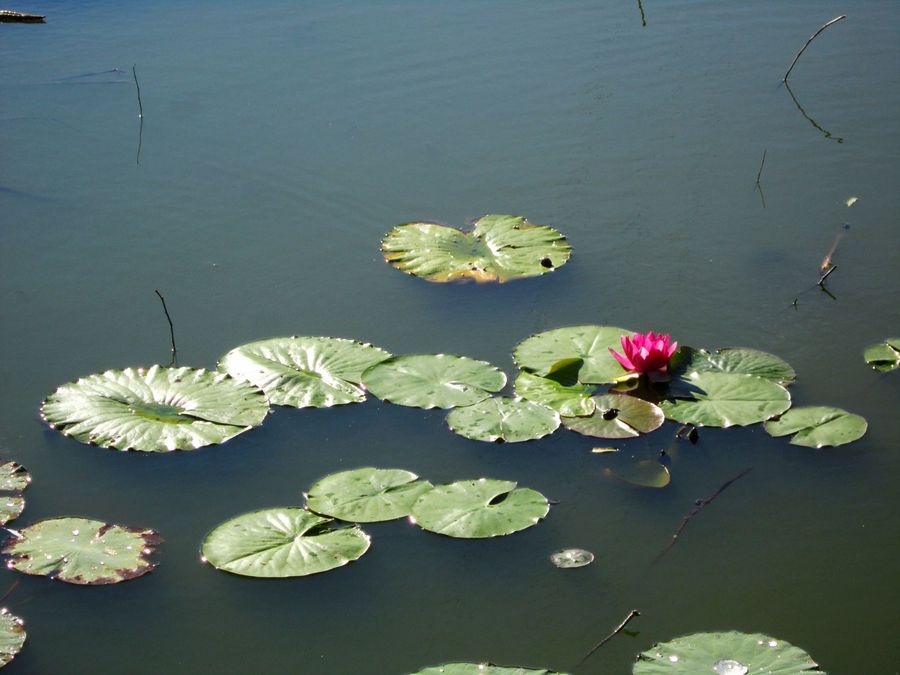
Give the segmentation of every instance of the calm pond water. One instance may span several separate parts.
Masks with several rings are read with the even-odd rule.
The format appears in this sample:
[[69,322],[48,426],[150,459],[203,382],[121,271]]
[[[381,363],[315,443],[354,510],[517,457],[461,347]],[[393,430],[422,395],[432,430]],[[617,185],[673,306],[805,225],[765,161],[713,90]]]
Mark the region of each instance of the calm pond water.
[[[860,358],[864,347],[900,332],[900,190],[900,5],[888,2],[644,2],[646,27],[635,2],[446,2],[84,2],[22,2],[15,8],[48,15],[43,26],[0,26],[0,376],[0,457],[20,460],[34,475],[20,527],[51,516],[80,515],[159,530],[165,538],[154,573],[114,587],[78,587],[2,571],[0,592],[20,581],[4,604],[27,621],[28,641],[9,673],[223,673],[400,674],[454,659],[569,670],[633,608],[642,615],[580,668],[578,673],[628,673],[635,655],[655,642],[702,630],[763,631],[806,648],[828,673],[900,673],[896,634],[900,627],[899,374],[874,374]],[[697,446],[674,443],[675,424],[621,445],[620,458],[591,454],[592,440],[564,430],[540,441],[502,446],[466,440],[447,431],[443,414],[376,402],[325,410],[276,410],[261,428],[218,447],[157,457],[88,447],[48,430],[37,417],[40,401],[61,383],[107,369],[169,361],[169,330],[154,288],[165,294],[175,325],[180,364],[210,367],[236,344],[278,335],[332,335],[367,340],[393,352],[448,352],[489,360],[514,376],[511,348],[534,331],[594,322],[669,332],[684,345],[751,347],[774,352],[796,367],[795,405],[838,405],[868,418],[869,434],[851,446],[815,451],[770,438],[760,427],[702,431]],[[367,465],[408,468],[438,483],[483,476],[515,480],[561,502],[537,528],[493,541],[461,541],[425,534],[404,521],[368,526],[374,544],[363,560],[337,571],[304,579],[261,581],[221,573],[199,562],[199,542],[214,524],[254,508],[302,503],[300,493],[326,473]],[[485,213],[514,213],[565,232],[575,251],[570,264],[548,277],[494,286],[431,284],[399,273],[380,260],[379,239],[394,225],[422,218],[460,225]],[[609,481],[603,468],[672,447],[672,485],[656,492]],[[649,565],[694,502],[749,465],[754,469],[693,521],[673,550],[657,565]],[[597,561],[581,570],[556,570],[547,555],[566,545],[593,550]],[[791,75],[789,92],[779,82],[793,56],[818,26],[842,12],[849,16],[814,40]],[[828,283],[833,299],[815,287],[818,266],[846,222]],[[145,118],[140,130],[131,65],[136,64]]]

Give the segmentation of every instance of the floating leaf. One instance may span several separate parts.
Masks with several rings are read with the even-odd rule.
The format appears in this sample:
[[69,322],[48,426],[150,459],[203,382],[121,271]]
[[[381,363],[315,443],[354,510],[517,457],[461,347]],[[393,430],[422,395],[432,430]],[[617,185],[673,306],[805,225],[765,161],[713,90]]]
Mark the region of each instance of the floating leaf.
[[534,669],[519,667],[504,667],[486,663],[450,663],[437,666],[429,667],[416,672],[412,675],[567,675],[543,669]]
[[260,510],[240,515],[219,525],[208,534],[202,545],[202,555],[210,564],[219,569],[244,576],[274,578],[303,576],[326,571],[342,566],[361,557],[369,547],[371,538],[358,527],[333,528],[331,519],[318,516],[302,508],[282,507]]
[[788,385],[794,381],[796,376],[794,369],[786,362],[773,354],[748,348],[723,348],[714,352],[683,346],[673,358],[670,372],[676,376],[689,375],[694,372],[720,372],[748,374],[771,380],[782,385]]
[[900,338],[888,338],[883,342],[869,347],[865,350],[863,355],[866,362],[874,369],[881,372],[891,371],[900,368]]
[[743,426],[763,421],[782,413],[790,407],[790,395],[785,388],[768,379],[746,374],[715,372],[698,372],[685,378],[680,384],[685,389],[677,393],[680,399],[663,401],[660,405],[667,418],[697,426],[728,427],[736,425]]
[[270,409],[263,392],[249,384],[232,378],[226,374],[184,367],[170,368],[155,365],[148,369],[129,368],[122,371],[112,370],[92,375],[62,386],[44,402],[41,413],[50,426],[83,442],[124,450],[161,452],[192,449],[211,444],[221,443],[261,423]]
[[6,461],[0,465],[0,491],[9,492],[17,492],[25,490],[31,482],[31,477],[27,470],[21,465],[14,461]]
[[470,439],[491,442],[519,442],[537,439],[550,434],[557,429],[560,423],[560,417],[554,410],[534,402],[504,397],[494,397],[469,406],[455,409],[447,417],[447,423],[452,431]]
[[617,448],[611,447],[592,447],[592,453],[599,454],[615,453],[619,451]]
[[24,498],[18,495],[0,495],[0,525],[5,525],[18,517],[23,511],[25,506],[25,502]]
[[849,207],[853,206],[859,199],[857,196],[850,196],[845,202],[845,206]]
[[435,355],[407,355],[394,357],[372,367],[363,373],[363,384],[374,395],[383,400],[400,405],[424,408],[448,408],[471,405],[489,397],[491,392],[499,391],[506,385],[506,377],[503,372],[486,362],[459,356],[439,354]]
[[571,568],[579,568],[587,565],[594,561],[594,554],[586,550],[578,548],[570,548],[555,552],[550,557],[551,562],[557,567],[566,569]]
[[747,634],[736,632],[718,633],[697,633],[659,644],[640,654],[633,668],[634,675],[696,675],[700,673],[708,673],[718,675],[762,675],[768,673],[782,675],[798,675],[823,674],[808,653],[782,640],[759,634]]
[[629,335],[634,332],[619,327],[587,325],[555,329],[533,335],[520,343],[515,349],[513,355],[515,362],[520,368],[545,377],[560,361],[568,359],[583,359],[583,364],[578,372],[578,381],[587,384],[611,383],[628,374],[609,352],[609,347],[621,347],[620,338],[624,335]]
[[507,535],[533,526],[549,512],[549,503],[545,497],[534,490],[526,488],[516,488],[516,482],[482,478],[477,480],[460,481],[447,485],[436,486],[419,498],[412,508],[412,517],[423,529],[452,537],[467,538],[483,538]]
[[0,609],[0,667],[7,665],[21,650],[26,639],[26,634],[22,619],[8,612],[6,608]]
[[537,376],[522,370],[515,382],[515,392],[520,397],[546,406],[556,411],[561,415],[577,417],[591,415],[596,407],[591,395],[593,387],[582,385],[566,386],[553,379]]
[[299,337],[295,336],[263,340],[242,345],[230,351],[222,357],[218,368],[237,378],[250,382],[264,391],[272,404],[296,407],[326,407],[365,401],[365,392],[360,383],[363,371],[390,357],[389,353],[371,345],[346,339],[327,337]]
[[473,279],[479,282],[496,281],[503,282],[513,279],[542,275],[564,265],[571,253],[571,248],[562,234],[553,228],[531,224],[523,217],[504,215],[485,215],[476,222],[472,231],[467,233],[457,229],[429,222],[417,222],[397,226],[386,235],[381,246],[385,260],[402,271],[436,282],[446,282],[459,279]]
[[85,585],[100,585],[117,583],[149,573],[157,565],[149,559],[155,546],[164,540],[153,530],[143,530],[105,523],[101,521],[74,517],[64,517],[40,521],[21,530],[3,546],[3,553],[10,556],[6,566],[28,574],[46,576],[70,583]]
[[764,426],[768,434],[777,437],[793,434],[790,444],[816,448],[843,445],[859,439],[866,433],[867,423],[864,418],[841,409],[832,407],[813,406],[794,408],[786,412],[779,419],[766,422]]
[[562,425],[581,434],[596,437],[614,439],[633,437],[655,430],[664,422],[665,417],[662,410],[657,406],[641,399],[625,395],[609,394],[593,397],[596,410],[590,417],[561,417]]
[[667,467],[656,460],[646,459],[615,469],[605,469],[606,473],[623,481],[640,487],[663,488],[670,483],[671,477]]
[[428,482],[417,480],[419,476],[409,471],[393,469],[362,468],[329,475],[316,482],[310,490],[307,499],[308,508],[318,513],[351,522],[379,522],[408,516],[413,503],[433,486]]

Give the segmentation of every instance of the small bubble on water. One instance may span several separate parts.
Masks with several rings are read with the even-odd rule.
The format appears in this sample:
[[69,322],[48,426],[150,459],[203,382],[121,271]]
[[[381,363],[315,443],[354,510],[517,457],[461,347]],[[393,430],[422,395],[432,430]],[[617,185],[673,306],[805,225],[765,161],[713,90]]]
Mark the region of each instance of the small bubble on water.
[[732,659],[723,659],[716,662],[713,667],[713,671],[718,675],[745,675],[749,672],[749,667],[744,665],[737,661]]

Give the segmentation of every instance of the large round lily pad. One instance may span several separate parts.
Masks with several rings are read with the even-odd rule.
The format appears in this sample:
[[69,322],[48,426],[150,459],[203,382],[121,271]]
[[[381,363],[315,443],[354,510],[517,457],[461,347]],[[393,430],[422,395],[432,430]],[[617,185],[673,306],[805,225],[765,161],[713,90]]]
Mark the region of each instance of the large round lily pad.
[[515,349],[513,355],[515,362],[520,368],[544,377],[553,370],[557,363],[570,359],[582,359],[583,363],[578,372],[578,381],[585,384],[611,383],[628,374],[621,364],[610,354],[609,347],[619,347],[622,335],[631,335],[633,331],[621,328],[608,326],[584,325],[554,329],[533,335],[520,343]]
[[300,408],[307,407],[324,407],[365,401],[365,391],[360,384],[363,371],[375,364],[391,357],[389,353],[371,345],[346,339],[329,337],[295,337],[265,339],[242,345],[230,351],[222,357],[218,368],[237,378],[250,382],[264,391],[272,403]]
[[517,488],[515,482],[483,479],[460,481],[451,484],[436,486],[417,500],[412,509],[412,517],[423,529],[452,537],[467,538],[484,538],[507,535],[533,526],[549,512],[549,504],[546,498],[537,491],[527,488]]
[[796,374],[793,368],[782,359],[770,353],[748,348],[725,348],[710,352],[706,350],[683,346],[674,356],[670,371],[675,376],[687,376],[695,372],[719,372],[749,374],[771,380],[782,385],[788,385],[795,380]]
[[451,430],[460,435],[475,440],[491,442],[519,442],[537,439],[553,433],[560,425],[560,417],[555,411],[545,406],[526,400],[502,397],[493,397],[466,407],[457,408],[447,415],[447,422]]
[[485,663],[448,663],[439,666],[429,667],[418,671],[412,675],[567,675],[544,669],[535,669],[520,667],[506,667]]
[[738,632],[697,633],[659,644],[640,654],[633,668],[634,675],[696,675],[708,673],[712,675],[825,675],[808,653],[782,640],[759,634],[746,634]]
[[0,667],[7,665],[21,650],[26,639],[26,634],[22,619],[8,612],[5,607],[0,610]]
[[313,485],[307,496],[307,507],[318,513],[350,522],[379,522],[408,516],[414,502],[433,486],[428,482],[420,479],[412,472],[396,469],[383,469],[367,467],[333,474],[322,478]]
[[869,347],[864,351],[863,356],[866,362],[874,369],[881,372],[886,372],[900,368],[900,338],[889,338],[880,343]]
[[9,557],[7,566],[28,574],[46,576],[70,583],[84,585],[100,585],[117,583],[149,573],[157,565],[148,558],[162,539],[155,531],[138,529],[105,523],[101,521],[75,517],[64,517],[40,521],[21,530],[3,546],[3,553]]
[[764,426],[769,434],[777,437],[793,434],[790,444],[816,448],[844,445],[859,439],[867,432],[867,421],[862,417],[838,408],[819,406],[794,408],[784,413],[779,419],[766,422]]
[[642,433],[649,433],[662,425],[665,418],[662,410],[657,406],[641,399],[626,395],[606,394],[592,399],[595,403],[595,413],[586,417],[562,417],[562,425],[581,434],[596,437],[613,439],[635,437]]
[[362,380],[365,387],[377,397],[395,404],[423,408],[448,408],[471,405],[485,399],[506,385],[506,377],[504,373],[489,363],[465,357],[442,354],[432,355],[407,355],[394,357],[373,366],[363,373]]
[[83,442],[123,450],[161,452],[192,449],[207,445],[221,443],[261,423],[269,411],[269,405],[262,391],[247,383],[235,379],[226,374],[184,367],[171,368],[154,365],[148,369],[132,368],[95,374],[62,386],[44,402],[41,413],[50,426]]
[[700,426],[721,427],[742,426],[764,421],[782,413],[790,407],[790,395],[786,389],[773,381],[758,376],[736,373],[712,372],[695,372],[678,383],[677,399],[664,401],[660,405],[667,418]]
[[471,232],[467,233],[457,229],[430,222],[416,222],[397,226],[386,235],[381,246],[385,260],[402,271],[436,282],[445,282],[462,279],[473,279],[479,282],[495,281],[504,282],[514,279],[542,275],[566,263],[571,253],[571,248],[561,233],[550,227],[531,224],[523,217],[506,215],[485,215],[476,222]]
[[526,371],[521,371],[515,382],[515,392],[520,397],[546,406],[565,416],[589,416],[595,411],[595,402],[591,397],[594,388],[590,386],[577,384],[571,385],[565,385],[556,380],[531,374]]
[[275,578],[304,576],[337,568],[361,557],[370,547],[370,537],[358,527],[333,528],[332,519],[321,517],[302,508],[283,507],[260,510],[240,515],[219,525],[208,534],[202,545],[202,555],[210,564],[219,569],[243,576]]

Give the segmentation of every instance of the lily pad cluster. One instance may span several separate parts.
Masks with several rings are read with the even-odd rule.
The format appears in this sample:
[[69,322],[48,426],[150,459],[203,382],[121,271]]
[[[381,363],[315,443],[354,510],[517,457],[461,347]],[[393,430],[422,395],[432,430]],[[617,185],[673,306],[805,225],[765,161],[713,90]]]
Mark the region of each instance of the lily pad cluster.
[[265,509],[240,515],[217,526],[206,537],[202,545],[202,557],[216,568],[244,576],[278,578],[304,576],[335,569],[358,559],[368,550],[372,539],[357,524],[380,522],[407,517],[425,530],[457,538],[485,538],[506,535],[528,528],[547,515],[549,508],[548,500],[535,490],[517,487],[516,482],[492,480],[484,478],[435,486],[409,471],[367,467],[329,475],[316,482],[306,496],[307,505]]

